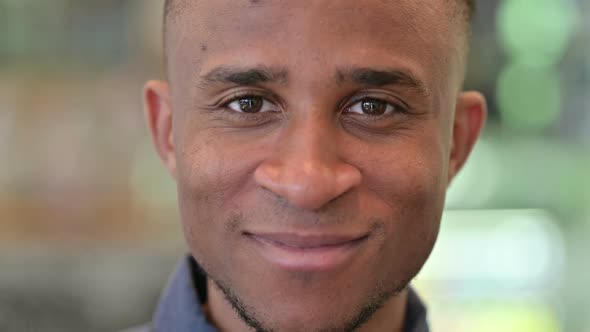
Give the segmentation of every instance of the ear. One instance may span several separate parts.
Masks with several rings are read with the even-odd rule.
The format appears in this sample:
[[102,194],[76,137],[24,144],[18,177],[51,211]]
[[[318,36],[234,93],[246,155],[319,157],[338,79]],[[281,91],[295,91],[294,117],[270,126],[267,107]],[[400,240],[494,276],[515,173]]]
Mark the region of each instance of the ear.
[[448,182],[449,184],[463,166],[471,152],[484,126],[487,116],[487,110],[485,98],[481,93],[469,91],[461,93],[458,97],[453,126],[453,133],[448,176]]
[[176,179],[176,161],[174,151],[174,143],[172,131],[172,110],[170,100],[169,86],[166,82],[160,81],[148,81],[144,87],[144,111],[147,122],[152,138],[153,142],[160,157],[171,176]]

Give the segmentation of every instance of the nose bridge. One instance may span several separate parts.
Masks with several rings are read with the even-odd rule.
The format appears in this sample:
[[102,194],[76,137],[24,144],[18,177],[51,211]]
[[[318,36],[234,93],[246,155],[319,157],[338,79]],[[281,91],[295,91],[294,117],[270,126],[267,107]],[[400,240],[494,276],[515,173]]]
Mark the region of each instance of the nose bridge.
[[337,157],[336,133],[330,125],[328,117],[317,114],[308,114],[292,119],[287,127],[279,145],[278,157],[287,163],[285,166],[295,168],[300,167],[305,169],[326,167],[328,163],[333,162]]
[[255,177],[258,184],[285,199],[291,204],[300,208],[310,210],[318,209],[330,201],[348,191],[360,182],[360,173],[357,169],[341,160],[338,151],[338,130],[330,124],[331,118],[325,115],[308,113],[291,119],[276,145],[276,149],[268,154],[268,158],[256,170]]

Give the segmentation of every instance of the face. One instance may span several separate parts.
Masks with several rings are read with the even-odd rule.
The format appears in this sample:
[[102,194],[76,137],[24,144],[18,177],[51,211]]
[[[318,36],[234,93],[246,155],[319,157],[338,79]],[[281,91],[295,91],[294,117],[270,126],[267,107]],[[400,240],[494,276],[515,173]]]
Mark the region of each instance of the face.
[[216,1],[188,1],[168,27],[169,83],[149,82],[146,88],[147,116],[159,154],[177,183],[179,204],[185,236],[192,254],[217,284],[255,324],[280,331],[331,330],[354,326],[392,299],[417,274],[432,250],[437,235],[447,186],[465,160],[483,124],[485,111],[480,94],[459,92],[462,78],[464,25],[458,23],[446,0],[362,1]]

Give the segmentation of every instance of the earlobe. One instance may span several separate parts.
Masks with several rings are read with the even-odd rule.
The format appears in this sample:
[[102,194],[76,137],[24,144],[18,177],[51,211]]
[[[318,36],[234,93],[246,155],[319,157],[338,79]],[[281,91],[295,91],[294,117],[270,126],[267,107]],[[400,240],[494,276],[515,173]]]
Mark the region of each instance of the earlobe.
[[148,81],[144,87],[144,113],[153,142],[160,157],[172,177],[176,178],[176,161],[174,151],[174,143],[172,129],[172,117],[173,115],[170,100],[170,96],[168,84],[163,81]]
[[464,165],[483,129],[487,116],[487,108],[485,98],[481,93],[471,91],[461,93],[458,97],[453,126],[452,143],[449,167],[448,180],[449,184]]

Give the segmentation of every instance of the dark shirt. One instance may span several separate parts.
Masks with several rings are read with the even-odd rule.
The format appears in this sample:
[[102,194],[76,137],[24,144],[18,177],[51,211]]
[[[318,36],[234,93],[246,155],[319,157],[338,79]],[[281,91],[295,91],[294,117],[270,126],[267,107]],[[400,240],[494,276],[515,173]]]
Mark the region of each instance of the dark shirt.
[[[177,269],[170,279],[168,284],[162,295],[155,313],[152,325],[131,330],[129,332],[217,332],[219,331],[208,322],[202,310],[202,305],[207,299],[207,283],[206,276],[192,257],[189,256],[182,260]],[[404,332],[429,332],[426,317],[426,309],[414,291],[410,287],[408,295],[407,307],[404,324]]]

